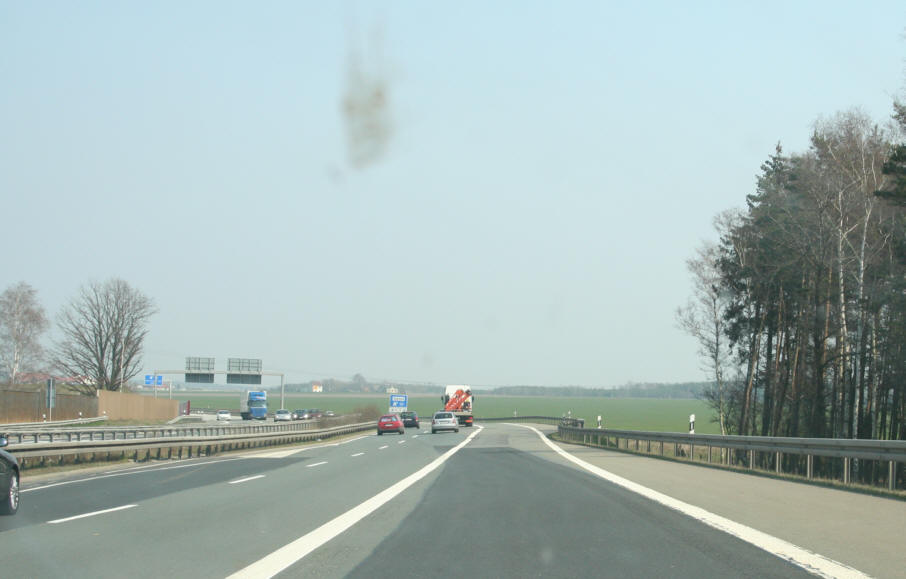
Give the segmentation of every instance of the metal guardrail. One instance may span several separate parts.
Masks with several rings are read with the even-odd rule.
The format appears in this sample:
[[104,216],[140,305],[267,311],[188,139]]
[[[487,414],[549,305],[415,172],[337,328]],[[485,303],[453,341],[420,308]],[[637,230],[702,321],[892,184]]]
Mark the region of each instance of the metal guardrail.
[[310,428],[283,429],[279,432],[272,429],[255,432],[234,432],[227,435],[217,434],[171,437],[151,437],[128,440],[116,439],[86,441],[48,442],[11,446],[6,449],[14,454],[23,468],[27,468],[35,459],[45,465],[48,459],[62,461],[67,456],[90,456],[94,461],[99,453],[109,458],[125,458],[130,455],[134,460],[155,458],[153,451],[157,451],[156,458],[174,458],[174,450],[177,458],[216,454],[225,451],[324,439],[374,429],[375,423],[370,421],[318,429]]
[[[202,454],[208,455],[223,451],[320,439],[376,428],[373,421],[329,427],[325,425],[356,418],[356,414],[309,421],[297,421],[279,424],[262,424],[257,422],[174,425],[147,427],[99,427],[65,428],[54,427],[5,429],[10,443],[7,449],[17,457],[24,469],[37,459],[43,465],[49,460],[63,461],[66,456],[90,456],[93,461],[98,453],[120,459],[130,455],[137,460],[142,456],[152,458],[155,450],[157,458],[172,458],[175,450],[177,458]],[[554,417],[529,417],[512,418],[486,418],[485,421],[520,421],[557,423],[562,419]]]
[[283,424],[269,423],[236,424],[230,423],[172,425],[148,427],[144,426],[124,427],[94,427],[64,428],[56,427],[4,429],[9,439],[11,449],[15,450],[15,444],[36,444],[42,442],[74,442],[102,440],[135,440],[151,438],[163,438],[201,436],[226,436],[232,434],[243,434],[311,430],[329,423],[332,419],[328,418],[321,421],[295,421]]
[[[557,424],[559,437],[564,441],[633,452],[652,454],[653,444],[657,454],[692,461],[714,463],[714,449],[719,449],[718,462],[723,465],[739,464],[750,469],[757,469],[756,453],[761,453],[761,465],[771,467],[779,474],[789,473],[794,460],[805,457],[805,478],[814,479],[816,457],[843,460],[842,477],[844,484],[851,484],[854,461],[863,460],[888,462],[886,481],[889,490],[896,490],[898,469],[906,462],[906,441],[740,436],[730,436],[584,428],[584,420],[571,418],[536,416],[511,417],[476,417],[475,422],[529,422]],[[152,451],[157,449],[157,458],[165,458],[161,452],[166,448],[169,459],[175,449],[181,459],[184,448],[190,457],[194,453],[211,454],[226,450],[281,444],[324,438],[373,429],[374,421],[322,428],[325,422],[344,419],[337,417],[319,421],[304,421],[281,424],[227,424],[150,427],[48,428],[8,431],[10,442],[9,450],[24,462],[37,457],[43,462],[68,456],[101,453],[152,457]]]
[[[887,462],[887,488],[892,491],[897,489],[897,474],[900,463],[906,463],[906,441],[886,440],[771,437],[693,434],[582,428],[560,424],[558,430],[560,437],[565,441],[607,448],[613,448],[637,452],[652,453],[652,442],[657,445],[656,452],[660,455],[671,454],[675,457],[695,461],[697,456],[704,462],[713,463],[714,448],[722,450],[719,454],[720,464],[728,465],[735,461],[750,469],[757,469],[756,452],[768,455],[761,460],[762,465],[772,466],[776,474],[784,474],[784,463],[794,466],[789,459],[805,457],[805,478],[812,479],[815,475],[815,457],[843,459],[842,478],[844,484],[851,484],[854,461],[865,460]],[[630,448],[630,442],[634,442],[635,449]],[[643,441],[646,449],[640,448]]]

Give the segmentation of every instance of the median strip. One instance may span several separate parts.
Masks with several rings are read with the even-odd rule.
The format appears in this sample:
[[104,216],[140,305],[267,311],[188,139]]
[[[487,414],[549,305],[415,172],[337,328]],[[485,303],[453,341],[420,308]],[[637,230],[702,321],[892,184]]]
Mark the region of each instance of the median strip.
[[46,523],[51,524],[57,524],[79,519],[85,518],[131,508],[138,506],[135,504],[131,504],[113,508],[83,514],[60,519],[49,521]]

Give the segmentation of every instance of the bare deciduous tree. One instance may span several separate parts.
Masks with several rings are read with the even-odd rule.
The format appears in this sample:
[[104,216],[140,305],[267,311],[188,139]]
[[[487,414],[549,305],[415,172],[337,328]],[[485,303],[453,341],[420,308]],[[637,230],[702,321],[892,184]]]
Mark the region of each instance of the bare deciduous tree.
[[8,377],[9,384],[16,384],[18,375],[24,370],[35,370],[43,356],[43,349],[40,343],[40,337],[49,325],[42,306],[37,302],[35,289],[25,282],[20,282],[6,289],[0,297],[0,362]]
[[143,343],[147,333],[147,321],[157,310],[151,299],[121,279],[112,279],[102,283],[93,283],[81,289],[79,295],[60,313],[58,325],[63,337],[56,345],[54,355],[55,366],[61,371],[80,380],[82,393],[93,393],[100,389],[119,391],[133,377],[139,373]]
[[[685,307],[678,308],[676,314],[677,323],[682,329],[696,339],[703,362],[703,368],[714,383],[714,387],[705,392],[709,403],[717,412],[721,433],[727,435],[727,397],[725,377],[728,360],[730,355],[729,340],[725,339],[726,328],[724,318],[726,310],[730,303],[728,293],[721,283],[718,261],[720,257],[718,247],[714,244],[706,244],[698,250],[698,257],[686,262],[693,279],[693,297]],[[728,213],[720,216],[717,221],[732,222],[734,218]]]

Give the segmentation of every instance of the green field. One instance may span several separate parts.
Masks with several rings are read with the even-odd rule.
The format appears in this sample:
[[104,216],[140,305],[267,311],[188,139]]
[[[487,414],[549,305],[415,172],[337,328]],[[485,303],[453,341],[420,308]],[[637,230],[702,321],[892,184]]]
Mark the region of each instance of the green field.
[[[563,416],[569,411],[574,418],[584,418],[588,427],[595,426],[597,415],[602,415],[605,428],[670,432],[688,432],[688,415],[696,414],[696,432],[703,434],[719,434],[719,426],[712,421],[712,412],[703,401],[684,399],[616,399],[597,397],[571,397],[485,396],[476,391],[475,417],[511,417],[515,413],[519,416]],[[317,408],[347,414],[363,407],[374,406],[386,413],[390,399],[384,394],[369,395],[365,394],[335,395],[301,394],[286,394],[284,407],[288,409]],[[193,409],[215,410],[224,409],[239,412],[239,393],[195,392],[174,392],[174,399],[190,400]],[[427,417],[440,408],[440,396],[409,394],[409,409],[415,411],[422,417]],[[269,407],[272,412],[280,407],[280,395],[269,394]]]

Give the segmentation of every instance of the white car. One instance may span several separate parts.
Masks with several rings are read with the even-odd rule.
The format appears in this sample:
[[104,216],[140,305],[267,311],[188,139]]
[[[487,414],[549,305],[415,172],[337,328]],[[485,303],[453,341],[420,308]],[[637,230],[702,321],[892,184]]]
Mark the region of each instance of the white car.
[[231,412],[228,410],[219,410],[216,415],[216,421],[230,421],[232,418]]
[[446,411],[439,411],[434,414],[432,418],[431,433],[434,434],[439,431],[446,430],[452,430],[455,432],[459,432],[459,426],[457,417],[452,412]]
[[274,421],[292,421],[292,415],[290,411],[285,409],[277,410],[274,416]]

